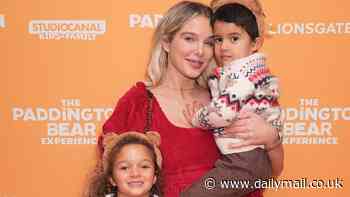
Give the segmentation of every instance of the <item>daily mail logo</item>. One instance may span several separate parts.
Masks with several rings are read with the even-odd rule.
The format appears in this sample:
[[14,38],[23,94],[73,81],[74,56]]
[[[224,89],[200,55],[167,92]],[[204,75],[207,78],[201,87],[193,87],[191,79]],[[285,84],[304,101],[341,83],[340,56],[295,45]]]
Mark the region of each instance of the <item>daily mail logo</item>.
[[106,32],[106,20],[32,20],[29,24],[29,33],[33,35],[37,35],[40,40],[95,40],[97,36],[102,35]]
[[0,28],[5,28],[5,16],[4,15],[0,15]]

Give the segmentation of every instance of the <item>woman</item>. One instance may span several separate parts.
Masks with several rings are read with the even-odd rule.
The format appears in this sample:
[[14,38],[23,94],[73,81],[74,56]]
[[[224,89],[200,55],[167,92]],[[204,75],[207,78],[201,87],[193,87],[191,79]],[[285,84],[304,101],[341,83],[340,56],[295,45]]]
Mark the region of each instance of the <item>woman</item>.
[[[111,132],[124,132],[132,130],[143,131],[145,127],[149,101],[147,96],[152,94],[152,119],[151,130],[159,132],[161,136],[161,144],[160,148],[163,156],[163,192],[166,197],[178,197],[181,191],[198,179],[214,166],[215,161],[220,157],[212,136],[209,132],[196,128],[191,128],[183,114],[186,105],[195,102],[206,104],[211,100],[206,83],[206,73],[210,72],[210,64],[213,54],[212,31],[210,24],[211,9],[203,4],[185,1],[177,4],[168,11],[158,25],[154,34],[151,53],[147,72],[148,84],[139,82],[120,99],[112,115],[103,126],[103,134]],[[273,143],[277,137],[277,133],[261,118],[255,114],[247,112],[241,115],[241,120],[236,122],[231,128],[226,129],[227,135],[239,135],[248,138],[247,142],[267,145]],[[281,148],[277,148],[269,154],[272,161],[275,174],[280,173],[283,154]],[[248,196],[262,196],[260,191]]]

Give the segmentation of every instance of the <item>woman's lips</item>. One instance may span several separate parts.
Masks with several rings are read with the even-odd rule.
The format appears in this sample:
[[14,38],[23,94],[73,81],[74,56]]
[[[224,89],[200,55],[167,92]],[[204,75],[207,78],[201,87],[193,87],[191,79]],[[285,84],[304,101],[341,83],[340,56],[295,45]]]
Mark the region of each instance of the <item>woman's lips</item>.
[[186,58],[186,61],[188,61],[192,67],[196,69],[200,69],[204,63],[202,60],[199,60]]

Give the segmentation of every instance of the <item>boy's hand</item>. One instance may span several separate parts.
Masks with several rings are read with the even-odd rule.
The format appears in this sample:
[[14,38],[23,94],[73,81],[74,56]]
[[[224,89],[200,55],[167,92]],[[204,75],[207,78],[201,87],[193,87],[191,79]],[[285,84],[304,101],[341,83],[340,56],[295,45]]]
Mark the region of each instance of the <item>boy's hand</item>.
[[192,124],[193,118],[195,118],[195,114],[199,111],[199,109],[205,106],[203,105],[197,101],[194,101],[190,104],[186,104],[186,106],[184,110],[183,109],[183,114],[186,120],[190,125],[195,126]]

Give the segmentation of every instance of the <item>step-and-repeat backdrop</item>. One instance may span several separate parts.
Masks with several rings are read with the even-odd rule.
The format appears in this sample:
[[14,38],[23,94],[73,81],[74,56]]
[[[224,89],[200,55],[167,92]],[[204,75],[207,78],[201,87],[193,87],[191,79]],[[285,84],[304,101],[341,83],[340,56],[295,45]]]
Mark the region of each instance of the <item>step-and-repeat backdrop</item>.
[[[75,197],[80,196],[87,172],[94,166],[95,156],[96,136],[101,132],[101,126],[111,113],[119,97],[137,81],[143,79],[152,32],[165,10],[178,1],[172,0],[119,1],[115,0],[99,1],[68,0],[54,1],[34,0],[30,1],[0,0],[0,44],[1,56],[0,87],[1,91],[0,104],[0,197],[48,196],[59,197]],[[350,197],[349,157],[350,139],[350,79],[349,75],[350,27],[350,2],[346,0],[326,1],[321,0],[295,1],[262,0],[267,16],[268,31],[271,36],[267,39],[262,51],[267,54],[270,67],[275,74],[279,76],[282,89],[281,103],[286,121],[284,129],[285,159],[284,171],[278,182],[262,183],[262,187],[271,188],[266,191],[266,197],[289,196]],[[67,31],[67,26],[74,27],[74,31]]]

